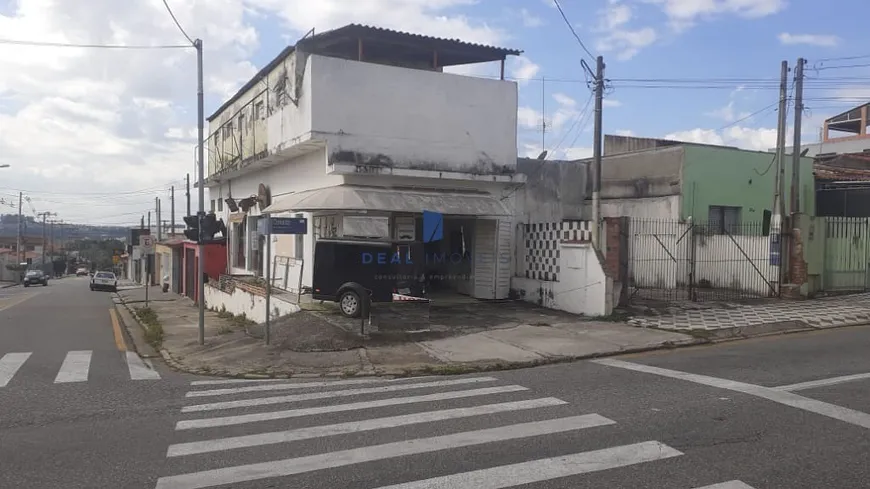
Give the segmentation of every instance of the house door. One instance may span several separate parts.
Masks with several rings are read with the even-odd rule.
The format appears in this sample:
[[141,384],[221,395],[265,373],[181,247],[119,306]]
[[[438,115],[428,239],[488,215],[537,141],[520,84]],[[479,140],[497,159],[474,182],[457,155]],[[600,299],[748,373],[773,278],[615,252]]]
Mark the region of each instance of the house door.
[[189,298],[195,300],[196,274],[196,262],[195,251],[191,249],[185,251],[185,282],[184,295]]
[[183,251],[173,251],[172,258],[172,291],[179,294],[183,289],[182,252]]

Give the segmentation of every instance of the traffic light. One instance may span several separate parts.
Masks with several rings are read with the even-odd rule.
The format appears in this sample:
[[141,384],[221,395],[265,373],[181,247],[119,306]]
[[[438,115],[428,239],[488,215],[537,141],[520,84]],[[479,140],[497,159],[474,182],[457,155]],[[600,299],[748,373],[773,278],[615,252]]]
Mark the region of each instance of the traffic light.
[[185,216],[183,219],[188,228],[183,232],[186,238],[193,241],[198,242],[200,241],[200,229],[199,216],[195,215],[190,216]]
[[220,233],[225,237],[226,235],[226,228],[222,219],[219,221],[214,213],[209,213],[203,217],[202,225],[201,225],[203,241],[208,242],[214,240],[215,234]]

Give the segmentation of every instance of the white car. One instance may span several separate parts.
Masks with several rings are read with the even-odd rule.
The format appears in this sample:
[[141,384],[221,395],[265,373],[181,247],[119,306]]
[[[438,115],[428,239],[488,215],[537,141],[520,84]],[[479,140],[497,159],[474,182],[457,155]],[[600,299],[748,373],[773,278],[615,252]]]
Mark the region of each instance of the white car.
[[106,290],[112,292],[117,292],[117,279],[114,273],[110,272],[98,272],[91,278],[90,289],[91,291],[100,290]]

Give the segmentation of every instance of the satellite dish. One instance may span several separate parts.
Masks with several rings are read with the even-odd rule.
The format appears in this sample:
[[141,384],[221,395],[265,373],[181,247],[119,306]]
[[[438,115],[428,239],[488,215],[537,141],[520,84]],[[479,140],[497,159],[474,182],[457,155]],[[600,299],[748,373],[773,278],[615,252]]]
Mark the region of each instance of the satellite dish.
[[259,206],[261,211],[267,207],[271,204],[271,197],[270,192],[268,188],[265,184],[261,183],[258,188],[258,195],[257,197]]

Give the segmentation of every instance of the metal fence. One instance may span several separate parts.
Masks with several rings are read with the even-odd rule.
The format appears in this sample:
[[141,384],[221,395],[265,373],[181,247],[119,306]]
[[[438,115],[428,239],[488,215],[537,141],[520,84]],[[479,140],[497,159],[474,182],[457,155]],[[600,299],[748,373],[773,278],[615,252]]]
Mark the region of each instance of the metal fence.
[[783,236],[769,233],[762,223],[733,223],[711,222],[703,223],[673,220],[629,219],[627,234],[629,249],[628,257],[629,291],[630,300],[693,301],[699,302],[774,297],[779,295],[780,265],[783,247]]
[[868,289],[868,261],[870,261],[870,219],[866,218],[832,217],[825,217],[824,275],[823,282],[824,290],[830,292],[861,292]]

